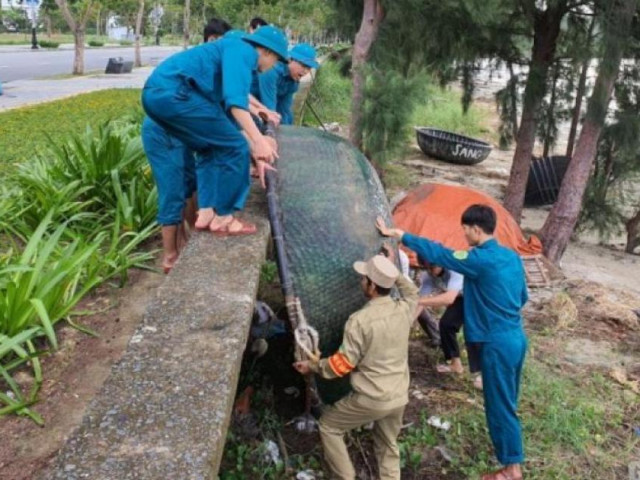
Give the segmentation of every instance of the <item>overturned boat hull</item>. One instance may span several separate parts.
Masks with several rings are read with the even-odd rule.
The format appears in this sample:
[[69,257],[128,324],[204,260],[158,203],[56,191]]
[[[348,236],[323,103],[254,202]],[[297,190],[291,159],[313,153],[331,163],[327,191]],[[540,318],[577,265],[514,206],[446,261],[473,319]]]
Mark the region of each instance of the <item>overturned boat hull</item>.
[[[341,343],[345,324],[351,314],[363,306],[367,300],[361,290],[359,276],[352,268],[353,262],[367,258],[379,252],[383,242],[374,225],[377,215],[391,221],[389,204],[376,172],[365,157],[345,140],[335,135],[309,128],[282,126],[277,133],[280,157],[277,163],[278,174],[273,176],[270,192],[273,196],[269,202],[270,216],[275,227],[274,234],[281,278],[286,295],[298,297],[307,322],[319,332],[321,356],[328,356],[337,350]],[[331,381],[318,380],[318,391],[323,402],[333,403],[349,391],[348,378]]]

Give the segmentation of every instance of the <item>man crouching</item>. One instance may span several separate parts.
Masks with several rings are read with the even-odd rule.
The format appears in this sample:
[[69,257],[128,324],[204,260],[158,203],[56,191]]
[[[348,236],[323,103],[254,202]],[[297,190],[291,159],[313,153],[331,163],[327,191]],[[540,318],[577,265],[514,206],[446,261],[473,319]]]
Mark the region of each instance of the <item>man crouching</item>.
[[[364,307],[351,315],[345,326],[342,345],[335,354],[318,362],[308,361],[294,363],[294,367],[302,374],[313,372],[327,379],[334,379],[351,373],[350,380],[353,392],[327,409],[320,418],[319,429],[326,460],[334,476],[342,480],[355,480],[355,470],[350,460],[344,438],[344,433],[374,421],[373,435],[375,451],[381,479],[400,480],[400,458],[397,441],[408,396],[409,381],[408,350],[409,335],[418,301],[418,289],[400,273],[392,261],[381,255],[377,255],[367,261],[354,262],[353,268],[362,276],[361,285],[368,302]],[[403,298],[396,300],[389,295],[395,284]]]

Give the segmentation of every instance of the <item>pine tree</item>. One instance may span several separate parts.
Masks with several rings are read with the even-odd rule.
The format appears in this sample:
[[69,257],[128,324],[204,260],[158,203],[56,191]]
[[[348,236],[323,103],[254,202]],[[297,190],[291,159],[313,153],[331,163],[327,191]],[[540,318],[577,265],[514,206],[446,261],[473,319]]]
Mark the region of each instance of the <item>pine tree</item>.
[[562,21],[573,5],[569,0],[559,0],[544,2],[538,2],[534,0],[526,0],[518,3],[522,6],[522,12],[526,18],[533,26],[533,43],[528,75],[525,90],[521,118],[517,138],[517,143],[508,184],[503,204],[516,220],[520,221],[535,139],[540,110],[546,91],[548,72],[554,61]]
[[631,32],[631,25],[637,9],[637,0],[611,0],[605,7],[603,19],[604,32],[603,45],[603,52],[593,93],[589,101],[586,117],[576,148],[575,153],[569,165],[556,202],[540,233],[544,244],[546,254],[552,262],[558,262],[564,253],[577,222],[590,173],[597,151],[598,140],[604,125],[607,109],[618,73],[625,48]]
[[624,68],[615,87],[616,109],[613,121],[604,128],[600,141],[593,171],[588,184],[582,209],[580,215],[579,230],[596,229],[601,240],[606,241],[614,234],[621,233],[623,228],[627,228],[627,243],[625,249],[630,254],[637,248],[639,235],[637,219],[640,208],[640,192],[637,188],[640,177],[640,65],[634,64]]

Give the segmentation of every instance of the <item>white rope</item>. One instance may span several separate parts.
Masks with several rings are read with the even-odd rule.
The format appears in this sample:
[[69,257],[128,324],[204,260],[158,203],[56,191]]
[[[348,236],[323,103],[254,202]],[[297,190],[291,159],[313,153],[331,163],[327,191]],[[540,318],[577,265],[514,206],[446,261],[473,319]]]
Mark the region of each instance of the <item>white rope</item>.
[[294,328],[294,336],[296,343],[295,357],[297,361],[311,360],[315,362],[319,361],[320,357],[319,344],[319,335],[317,331],[308,324],[304,315],[299,298],[295,298],[292,302],[287,303],[287,308],[290,313],[293,313],[291,320]]

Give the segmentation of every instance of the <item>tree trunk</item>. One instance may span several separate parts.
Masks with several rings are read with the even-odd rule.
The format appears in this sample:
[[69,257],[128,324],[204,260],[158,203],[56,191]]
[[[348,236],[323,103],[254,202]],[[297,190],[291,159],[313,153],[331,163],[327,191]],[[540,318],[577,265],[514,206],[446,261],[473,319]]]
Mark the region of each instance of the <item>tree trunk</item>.
[[625,225],[627,233],[627,241],[625,249],[625,253],[633,254],[635,249],[640,246],[640,207],[633,217],[626,222]]
[[588,104],[586,118],[575,149],[575,154],[570,162],[556,201],[540,233],[545,249],[545,253],[552,262],[557,263],[563,255],[577,222],[589,176],[597,151],[598,140],[604,124],[608,106],[618,73],[626,41],[630,33],[631,21],[634,16],[637,0],[612,0],[605,30],[605,49],[592,95]]
[[84,12],[76,19],[71,12],[67,0],[55,0],[63,16],[74,36],[74,50],[73,75],[84,75],[84,46],[86,25],[92,11],[93,4],[92,0],[87,1]]
[[514,72],[513,68],[513,64],[509,61],[508,66],[510,76],[510,80],[509,84],[510,92],[510,96],[512,121],[512,125],[513,131],[512,130],[513,139],[517,139],[518,127],[517,104],[517,78]]
[[183,15],[183,45],[184,49],[188,48],[190,44],[190,35],[189,31],[190,19],[190,0],[185,0],[185,3]]
[[48,13],[46,16],[45,14],[45,22],[46,26],[47,36],[49,39],[52,37],[52,22],[51,17]]
[[84,75],[84,61],[85,39],[85,32],[84,28],[78,28],[73,32],[74,36],[74,52],[73,75]]
[[546,133],[544,141],[543,157],[548,157],[550,151],[552,140],[550,133],[554,123],[554,119],[556,99],[557,85],[559,74],[560,68],[559,61],[556,61],[554,65],[550,102],[547,119]]
[[520,222],[529,170],[535,142],[537,118],[541,104],[545,95],[545,89],[549,67],[553,62],[562,19],[566,11],[566,0],[560,0],[543,12],[536,12],[534,26],[534,41],[532,51],[532,57],[525,89],[522,114],[510,176],[503,204],[518,223]]
[[352,95],[352,111],[350,125],[350,140],[353,145],[360,149],[362,148],[362,113],[364,97],[365,74],[364,67],[370,54],[370,50],[377,37],[380,24],[384,16],[381,0],[364,0],[362,22],[359,30],[356,36],[353,48],[352,59],[353,90]]
[[[590,54],[583,64],[579,79],[576,95],[568,141],[566,153],[567,157],[571,158],[573,151],[577,134],[577,130],[580,118],[582,108],[582,104],[586,91],[586,84],[588,71],[590,64]],[[590,49],[596,20],[595,14],[594,15],[589,26],[588,37],[588,42],[587,49]]]
[[98,10],[96,14],[96,36],[98,36],[98,38],[101,34],[101,10],[99,7]]
[[140,38],[141,36],[142,24],[144,16],[145,0],[139,0],[139,7],[136,20],[135,29],[135,61],[134,63],[135,67],[142,67],[141,52]]

